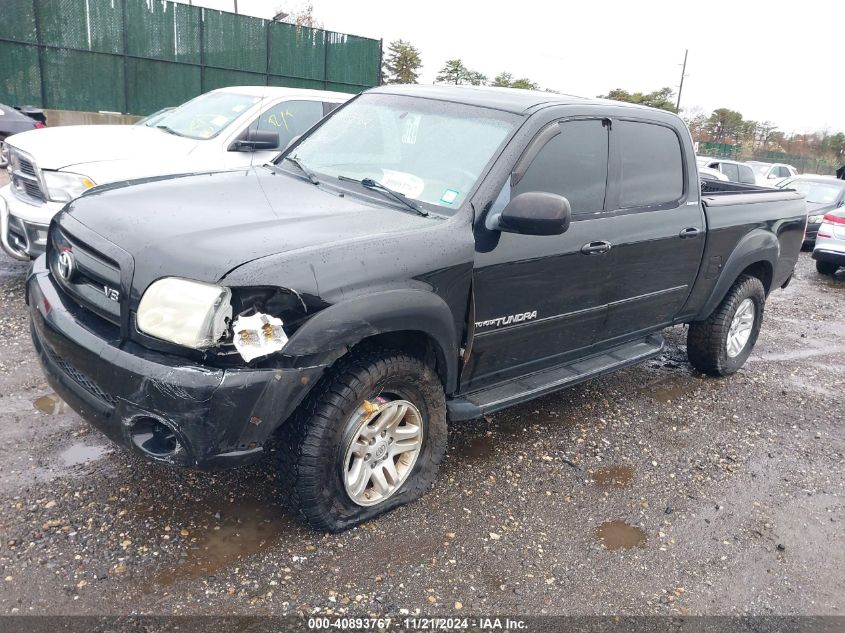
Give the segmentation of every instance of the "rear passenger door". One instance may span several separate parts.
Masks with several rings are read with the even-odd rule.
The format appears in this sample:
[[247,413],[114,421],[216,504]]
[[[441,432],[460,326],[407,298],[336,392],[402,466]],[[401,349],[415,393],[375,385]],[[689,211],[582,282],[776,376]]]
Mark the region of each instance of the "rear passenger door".
[[608,287],[608,317],[601,333],[602,343],[609,344],[641,335],[669,323],[680,310],[687,299],[699,267],[704,245],[705,225],[696,182],[689,182],[681,138],[673,127],[650,121],[614,119],[611,132],[611,171],[616,166],[619,176],[611,181],[612,187],[608,194],[615,211],[612,221],[610,259],[612,270]]

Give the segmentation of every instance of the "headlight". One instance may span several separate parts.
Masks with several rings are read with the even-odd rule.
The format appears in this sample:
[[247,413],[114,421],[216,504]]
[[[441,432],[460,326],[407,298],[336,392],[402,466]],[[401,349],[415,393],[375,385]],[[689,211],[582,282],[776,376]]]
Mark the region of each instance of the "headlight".
[[212,346],[218,342],[228,329],[226,320],[232,318],[231,289],[210,284],[176,278],[165,278],[152,283],[142,297],[137,314],[137,325],[139,330],[151,336],[189,347],[200,349]]
[[823,217],[823,215],[812,215],[808,216],[808,223],[811,224],[816,224],[821,222]]
[[77,197],[87,190],[96,185],[88,176],[73,173],[53,171],[42,171],[49,199],[56,202],[67,202]]

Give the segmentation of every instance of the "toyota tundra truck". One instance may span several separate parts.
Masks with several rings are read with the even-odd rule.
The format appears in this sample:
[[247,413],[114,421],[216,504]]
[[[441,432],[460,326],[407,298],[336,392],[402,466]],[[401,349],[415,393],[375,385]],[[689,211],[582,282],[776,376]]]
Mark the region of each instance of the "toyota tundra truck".
[[50,385],[72,408],[116,442],[155,461],[204,470],[256,462],[272,447],[284,493],[294,512],[316,530],[340,531],[421,496],[432,486],[446,449],[448,423],[472,419],[649,359],[665,349],[661,329],[688,323],[688,360],[702,373],[725,377],[743,367],[760,333],[767,296],[792,278],[808,216],[800,193],[735,183],[699,180],[691,137],[682,120],[672,113],[628,104],[520,90],[448,86],[387,86],[369,90],[336,110],[267,165],[239,170],[147,179],[95,188],[67,205],[50,226],[46,253],[35,261],[26,283],[33,343]]

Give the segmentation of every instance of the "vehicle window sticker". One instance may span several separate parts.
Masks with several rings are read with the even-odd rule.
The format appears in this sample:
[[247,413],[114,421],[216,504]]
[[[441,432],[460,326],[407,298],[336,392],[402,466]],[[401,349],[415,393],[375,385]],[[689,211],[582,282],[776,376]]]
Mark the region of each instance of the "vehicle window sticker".
[[460,194],[460,192],[452,189],[447,189],[443,194],[440,199],[441,202],[451,205],[456,201]]

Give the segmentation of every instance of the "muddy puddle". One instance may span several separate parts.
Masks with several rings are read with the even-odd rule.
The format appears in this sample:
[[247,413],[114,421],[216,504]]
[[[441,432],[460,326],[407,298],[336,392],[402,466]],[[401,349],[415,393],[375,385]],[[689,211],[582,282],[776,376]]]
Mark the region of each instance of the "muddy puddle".
[[634,475],[634,470],[632,466],[624,465],[613,466],[597,469],[591,473],[591,477],[600,489],[621,488],[626,487],[632,483]]
[[43,413],[50,415],[54,415],[64,413],[71,411],[70,407],[57,395],[54,392],[43,396],[33,401],[34,407]]
[[608,550],[631,549],[629,548],[641,547],[646,543],[646,537],[645,532],[639,528],[630,525],[622,521],[615,520],[602,523],[597,530],[596,535],[597,540]]
[[158,573],[145,589],[150,592],[155,591],[155,587],[208,576],[273,547],[278,539],[287,533],[299,530],[291,518],[285,515],[276,501],[260,502],[256,500],[247,500],[234,503],[223,501],[206,508],[206,516],[191,523],[205,523],[200,528],[192,527],[183,537],[188,540],[187,556],[179,563]]
[[463,460],[483,460],[492,457],[494,453],[495,443],[495,438],[491,435],[486,434],[478,436],[461,438],[461,440],[455,442],[452,454],[456,457]]
[[680,376],[672,375],[650,382],[639,389],[642,393],[662,403],[671,403],[679,400],[698,389],[705,388],[711,388],[713,383],[708,382],[707,378],[693,374],[685,374]]
[[59,458],[64,466],[70,467],[89,462],[98,460],[105,456],[109,451],[108,447],[104,446],[92,446],[79,443],[70,446],[59,454]]

